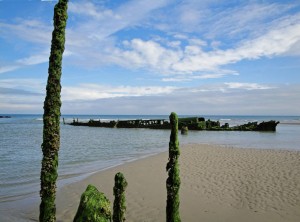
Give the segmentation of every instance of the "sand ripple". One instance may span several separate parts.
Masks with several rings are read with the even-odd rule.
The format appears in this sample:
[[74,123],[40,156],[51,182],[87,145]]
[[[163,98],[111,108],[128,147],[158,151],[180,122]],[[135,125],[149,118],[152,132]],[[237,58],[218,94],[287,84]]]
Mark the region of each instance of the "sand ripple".
[[185,188],[202,198],[211,199],[217,202],[221,205],[229,205],[234,208],[239,209],[248,209],[254,212],[276,211],[279,215],[284,215],[291,209],[300,205],[300,152],[248,149],[241,149],[217,147],[188,145],[184,150],[181,160],[181,171],[183,186],[186,184]]

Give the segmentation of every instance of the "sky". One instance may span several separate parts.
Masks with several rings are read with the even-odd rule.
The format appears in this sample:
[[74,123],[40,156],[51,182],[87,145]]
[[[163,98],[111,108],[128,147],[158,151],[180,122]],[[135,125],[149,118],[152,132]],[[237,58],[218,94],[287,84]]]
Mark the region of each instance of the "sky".
[[[175,111],[179,114],[204,115],[300,115],[300,1],[283,0],[156,0],[70,0],[68,6],[68,18],[61,84],[62,114],[168,114]],[[42,114],[47,79],[53,22],[53,10],[57,0],[0,0],[0,114]]]

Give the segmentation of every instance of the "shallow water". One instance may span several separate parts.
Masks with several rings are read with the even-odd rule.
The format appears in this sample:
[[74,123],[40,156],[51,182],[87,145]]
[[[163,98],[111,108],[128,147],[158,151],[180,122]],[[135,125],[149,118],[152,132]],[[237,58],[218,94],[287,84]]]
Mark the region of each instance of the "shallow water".
[[[100,128],[86,127],[78,127],[61,124],[61,145],[59,153],[59,177],[58,188],[67,183],[71,183],[80,179],[90,173],[127,162],[139,158],[168,150],[170,130],[130,129]],[[5,212],[7,213],[8,206],[16,205],[30,199],[39,199],[39,180],[42,154],[41,150],[42,136],[42,115],[14,115],[9,119],[0,119],[0,162],[1,166],[0,179],[0,221]],[[218,120],[222,123],[228,122],[231,125],[242,124],[252,121],[267,121],[272,119],[281,121],[288,124],[279,124],[277,127],[277,132],[249,132],[227,131],[191,131],[185,136],[179,135],[180,144],[195,143],[223,145],[231,147],[300,150],[300,140],[299,136],[300,130],[300,117],[232,116],[209,116],[210,120]],[[120,119],[134,119],[169,118],[165,116],[70,116],[63,116],[67,122],[72,121],[73,117],[80,120],[99,119],[103,120]]]

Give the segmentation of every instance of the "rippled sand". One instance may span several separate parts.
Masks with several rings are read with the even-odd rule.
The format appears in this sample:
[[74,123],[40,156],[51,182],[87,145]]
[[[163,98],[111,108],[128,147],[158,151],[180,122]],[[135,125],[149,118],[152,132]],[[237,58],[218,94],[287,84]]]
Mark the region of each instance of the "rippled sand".
[[[230,148],[207,145],[187,145],[181,148],[180,165],[181,174],[180,207],[182,221],[191,222],[205,221],[220,222],[228,221],[271,222],[300,222],[300,152],[292,151],[284,151]],[[151,221],[156,222],[165,221],[166,192],[165,183],[167,176],[165,169],[167,161],[167,152],[136,161],[95,174],[84,180],[67,186],[60,190],[57,195],[57,221],[72,221],[77,209],[81,193],[83,192],[88,184],[92,183],[113,202],[113,181],[115,173],[120,171],[124,173],[129,185],[126,193],[127,203],[127,221]],[[38,211],[30,213],[29,218],[37,218]]]

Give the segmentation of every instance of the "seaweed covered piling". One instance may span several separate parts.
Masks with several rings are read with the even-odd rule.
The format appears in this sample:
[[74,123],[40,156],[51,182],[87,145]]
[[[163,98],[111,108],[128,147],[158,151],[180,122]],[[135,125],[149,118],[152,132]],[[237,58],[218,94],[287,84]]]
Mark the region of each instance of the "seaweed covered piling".
[[52,222],[56,221],[56,208],[55,204],[56,192],[56,181],[58,176],[57,172],[58,162],[58,154],[60,143],[60,119],[61,97],[60,99],[61,87],[62,59],[65,42],[65,31],[67,19],[67,8],[68,0],[59,0],[54,9],[54,29],[52,35],[51,51],[49,61],[48,78],[46,90],[46,97],[44,102],[43,129],[43,138],[42,149],[43,155],[40,179],[41,183],[41,188],[40,193],[41,199],[39,221]]
[[170,117],[171,131],[169,146],[169,161],[167,164],[166,169],[168,173],[168,177],[166,182],[167,194],[166,218],[166,222],[179,222],[181,221],[179,211],[180,200],[179,199],[179,191],[181,180],[180,182],[179,169],[179,165],[178,161],[180,153],[179,147],[178,134],[178,118],[176,114],[177,113],[171,113]]
[[123,222],[126,220],[125,217],[126,206],[125,201],[125,190],[128,184],[123,174],[119,172],[115,176],[115,185],[113,189],[113,192],[115,197],[113,205],[113,222]]

